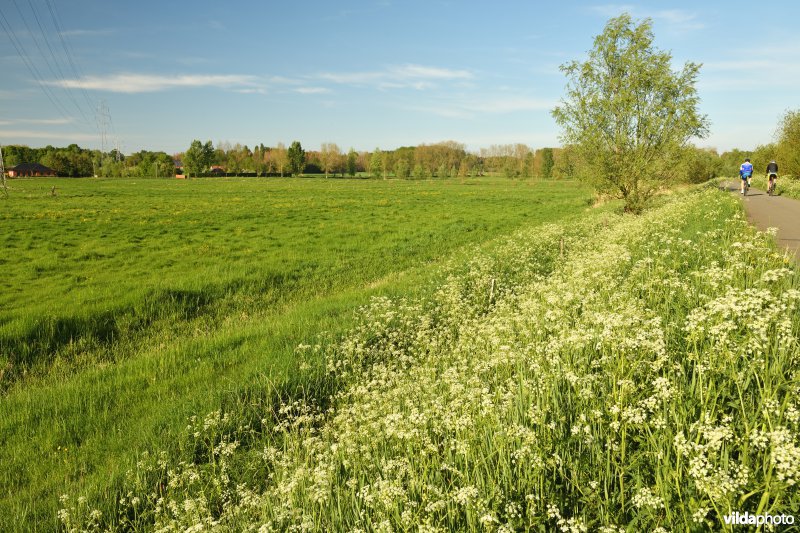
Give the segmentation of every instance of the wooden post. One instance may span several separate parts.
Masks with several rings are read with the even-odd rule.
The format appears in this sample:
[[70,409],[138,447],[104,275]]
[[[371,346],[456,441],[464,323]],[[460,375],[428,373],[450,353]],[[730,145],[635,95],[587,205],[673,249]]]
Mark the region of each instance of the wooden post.
[[6,176],[3,160],[2,152],[2,148],[0,145],[0,173],[2,184],[3,194],[5,198],[8,198],[8,189],[7,185]]

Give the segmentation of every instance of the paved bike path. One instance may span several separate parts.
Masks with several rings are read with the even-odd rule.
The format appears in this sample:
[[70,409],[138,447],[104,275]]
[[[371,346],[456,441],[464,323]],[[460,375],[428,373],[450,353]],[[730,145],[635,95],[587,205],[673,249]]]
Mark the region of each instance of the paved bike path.
[[[746,196],[742,197],[743,202],[748,218],[758,229],[763,231],[770,227],[778,228],[777,239],[778,245],[786,248],[795,255],[796,260],[800,263],[800,201],[779,196],[770,196],[764,191],[751,188]],[[723,185],[727,190],[739,195],[739,183],[729,182]]]

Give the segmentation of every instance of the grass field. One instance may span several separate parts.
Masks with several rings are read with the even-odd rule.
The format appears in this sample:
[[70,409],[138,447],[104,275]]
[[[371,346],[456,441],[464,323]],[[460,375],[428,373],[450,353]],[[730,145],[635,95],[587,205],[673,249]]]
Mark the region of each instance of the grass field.
[[746,222],[737,199],[708,187],[662,196],[657,207],[636,218],[592,209],[577,220],[524,228],[439,264],[433,290],[372,298],[344,339],[300,346],[296,356],[303,361],[325,360],[333,395],[288,395],[279,404],[256,395],[192,417],[174,448],[144,455],[125,477],[118,500],[97,505],[73,493],[63,499],[60,519],[65,527],[184,530],[277,531],[603,531],[731,531],[724,517],[734,513],[778,517],[795,516],[800,505],[800,380],[800,274],[787,256],[777,251],[770,235],[756,232]]
[[56,529],[60,494],[84,495],[109,518],[120,512],[119,493],[127,487],[126,474],[144,451],[163,451],[171,462],[185,454],[185,426],[190,417],[221,409],[248,412],[293,398],[327,398],[340,387],[340,379],[324,372],[324,357],[300,357],[295,349],[300,343],[333,342],[356,323],[354,310],[376,295],[409,297],[428,290],[444,258],[514,230],[584,213],[590,193],[576,184],[492,179],[433,181],[367,181],[310,179],[86,180],[13,180],[10,199],[0,204],[0,262],[5,290],[0,294],[0,464],[0,530]]

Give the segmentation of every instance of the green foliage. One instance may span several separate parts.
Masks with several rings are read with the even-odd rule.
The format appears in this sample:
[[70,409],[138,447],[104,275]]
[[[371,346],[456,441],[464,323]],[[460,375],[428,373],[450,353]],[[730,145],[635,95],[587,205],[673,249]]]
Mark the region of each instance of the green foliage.
[[519,168],[519,162],[511,157],[507,157],[504,163],[503,168],[503,176],[507,178],[514,178],[519,177],[520,173]]
[[713,149],[701,149],[690,145],[683,150],[676,162],[675,169],[675,174],[673,178],[685,183],[702,183],[722,175],[724,166],[723,161]]
[[306,154],[299,141],[293,141],[287,151],[288,165],[291,175],[298,176],[304,172],[306,161]]
[[399,158],[395,165],[395,176],[402,179],[406,179],[410,177],[411,173],[411,168],[409,163],[406,158]]
[[738,149],[734,149],[719,155],[722,163],[722,175],[727,176],[738,176],[740,165],[744,162],[745,158],[750,158],[750,152]]
[[4,166],[8,168],[23,163],[39,163],[54,169],[61,177],[70,177],[91,176],[93,172],[93,160],[99,160],[101,156],[100,152],[81,148],[74,143],[64,148],[56,148],[49,146],[42,148],[34,148],[18,145],[11,145],[3,146]]
[[347,154],[347,160],[346,164],[347,168],[347,173],[350,177],[354,177],[357,172],[357,161],[358,155],[352,147]]
[[369,161],[369,171],[372,176],[376,178],[380,178],[382,173],[383,167],[383,153],[380,148],[376,148],[372,154]]
[[777,151],[777,157],[780,171],[791,175],[796,178],[800,178],[800,110],[787,111],[781,120],[778,131],[779,135]]
[[541,174],[543,178],[547,179],[551,178],[554,166],[553,148],[543,148],[542,151],[542,165]]
[[183,160],[184,168],[187,175],[192,176],[198,176],[208,171],[213,163],[215,155],[214,149],[210,140],[204,144],[197,140],[193,140],[188,150],[184,153]]
[[695,86],[699,65],[687,62],[679,73],[671,70],[671,54],[655,49],[650,19],[635,25],[628,14],[609,20],[602,34],[597,37],[586,61],[573,61],[560,67],[568,79],[566,99],[552,111],[556,121],[563,129],[562,142],[575,147],[588,167],[588,175],[599,192],[624,198],[626,211],[640,213],[655,192],[670,176],[682,150],[691,138],[706,135],[708,120],[697,111],[699,100]]

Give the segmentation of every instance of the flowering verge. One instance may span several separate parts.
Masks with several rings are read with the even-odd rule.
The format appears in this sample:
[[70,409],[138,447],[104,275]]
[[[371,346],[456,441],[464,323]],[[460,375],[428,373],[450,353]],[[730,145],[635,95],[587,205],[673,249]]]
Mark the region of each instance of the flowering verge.
[[[319,347],[341,387],[324,408],[312,402],[294,401],[281,406],[253,437],[253,428],[219,412],[192,422],[187,438],[197,444],[196,460],[175,464],[144,461],[137,472],[158,468],[167,482],[156,490],[135,484],[120,506],[120,518],[105,521],[106,527],[147,527],[160,531],[208,529],[270,531],[518,530],[603,531],[726,528],[723,517],[735,512],[769,515],[788,514],[800,504],[796,488],[800,473],[800,387],[797,380],[800,277],[765,235],[750,230],[732,199],[712,191],[695,191],[670,198],[667,204],[641,217],[591,218],[569,227],[549,226],[517,234],[487,250],[474,252],[467,263],[446,266],[438,289],[415,301],[378,299],[361,311],[361,324],[339,344]],[[99,526],[103,518],[67,501],[60,517],[66,529]]]

